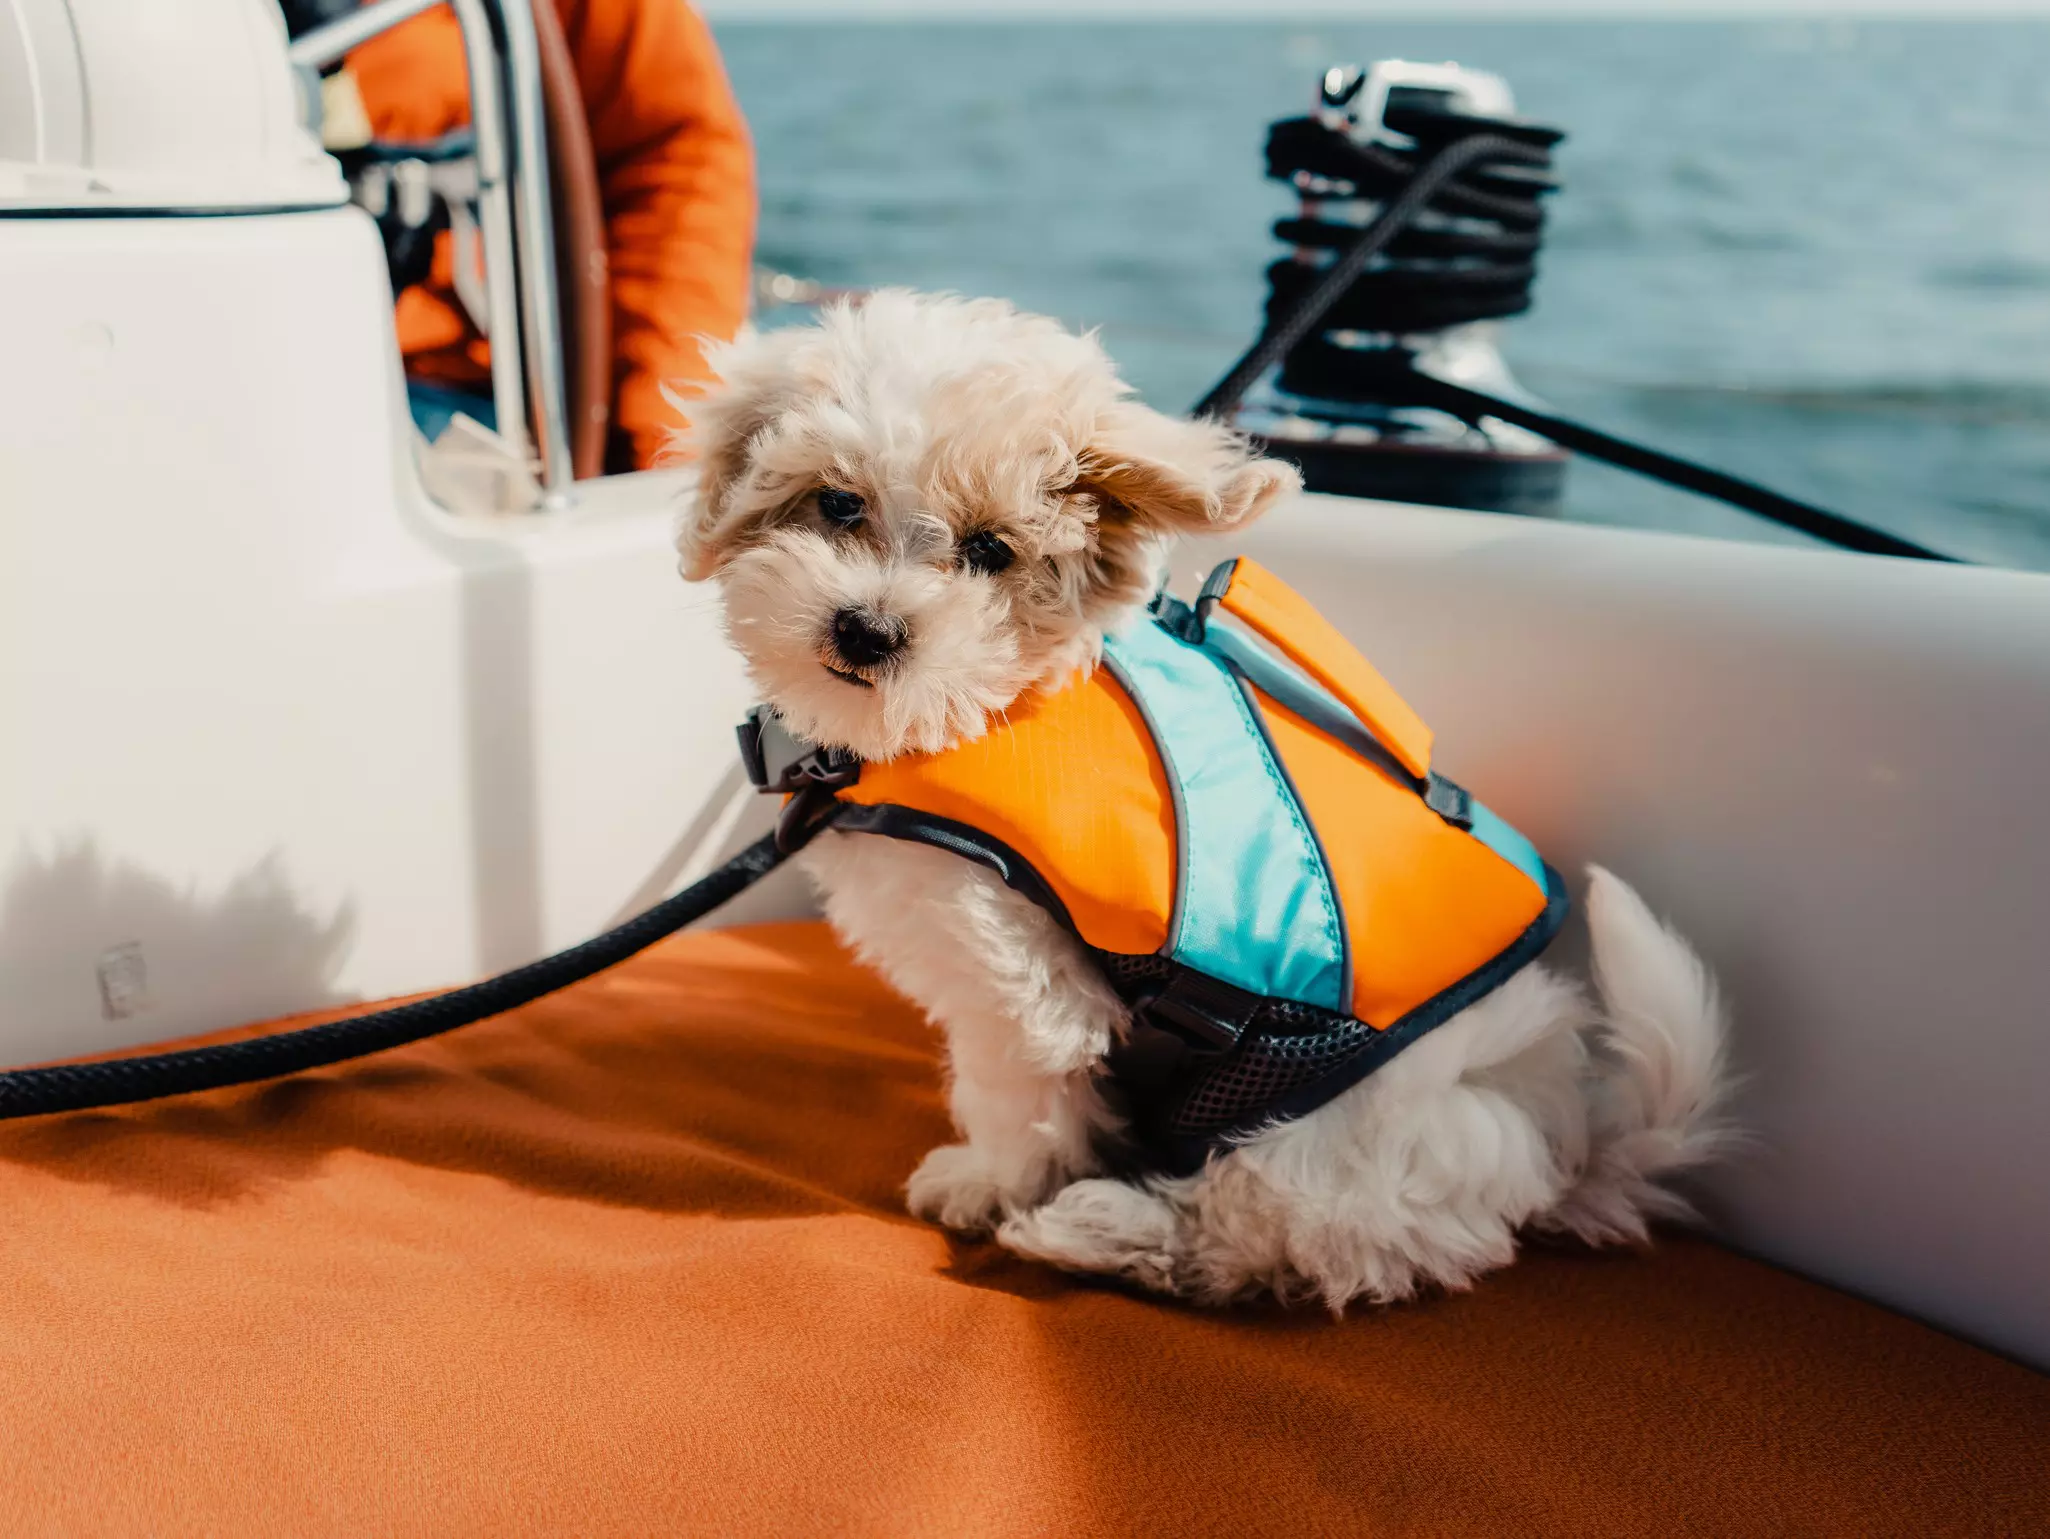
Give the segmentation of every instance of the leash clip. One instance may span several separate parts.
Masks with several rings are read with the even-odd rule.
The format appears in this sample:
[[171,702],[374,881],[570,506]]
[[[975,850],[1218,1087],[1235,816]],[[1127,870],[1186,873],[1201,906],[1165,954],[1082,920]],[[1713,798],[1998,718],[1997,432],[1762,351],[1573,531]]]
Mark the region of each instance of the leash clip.
[[818,746],[790,731],[770,706],[757,705],[737,728],[741,757],[750,781],[763,794],[796,794],[814,786],[834,791],[855,784],[860,775],[860,760],[843,748]]
[[816,745],[790,731],[771,707],[758,704],[737,728],[741,757],[750,780],[759,792],[788,796],[774,833],[779,855],[794,854],[838,815],[841,805],[833,793],[858,782],[861,761],[845,749]]

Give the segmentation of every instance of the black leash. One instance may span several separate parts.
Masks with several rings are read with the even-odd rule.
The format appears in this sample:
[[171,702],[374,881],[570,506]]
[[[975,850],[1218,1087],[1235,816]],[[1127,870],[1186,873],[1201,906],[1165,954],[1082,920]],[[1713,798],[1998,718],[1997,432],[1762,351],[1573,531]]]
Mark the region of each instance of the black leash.
[[1565,448],[1682,489],[1736,506],[1757,516],[1841,548],[1860,552],[1947,563],[1958,563],[1962,559],[1740,478],[1523,404],[1413,370],[1405,384],[1416,405],[1437,407],[1469,420],[1478,415],[1490,416],[1536,432]]
[[615,928],[568,949],[475,984],[348,1019],[237,1042],[79,1064],[0,1072],[0,1120],[129,1104],[269,1079],[333,1065],[439,1035],[522,1006],[620,963],[726,903],[774,869],[831,818],[815,816],[796,843],[768,834],[701,880]]
[[[1515,313],[1526,307],[1541,216],[1537,199],[1551,188],[1549,146],[1559,137],[1553,130],[1473,118],[1477,131],[1453,139],[1422,160],[1365,144],[1308,119],[1276,124],[1268,147],[1270,174],[1333,176],[1386,201],[1354,239],[1343,225],[1286,219],[1276,229],[1285,238],[1343,252],[1305,288],[1305,267],[1286,258],[1270,269],[1269,325],[1255,343],[1192,409],[1193,417],[1228,418],[1257,379],[1309,343],[1296,363],[1309,377],[1362,367],[1373,370],[1371,398],[1385,405],[1435,407],[1470,423],[1487,416],[1531,430],[1569,450],[1731,505],[1843,549],[1947,563],[1962,559],[1749,481],[1494,394],[1446,381],[1415,368],[1413,356],[1359,355],[1311,340],[1322,324],[1397,334]],[[1442,112],[1414,113],[1399,125],[1424,143],[1459,131],[1460,117]],[[1495,224],[1492,233],[1428,231],[1414,228],[1425,208]],[[1387,252],[1394,260],[1369,273],[1368,264]]]
[[[510,1011],[616,965],[732,900],[808,843],[840,810],[831,790],[848,779],[848,765],[788,745],[770,745],[765,772],[762,719],[743,729],[743,751],[758,787],[793,792],[777,829],[698,882],[606,933],[501,975],[444,993],[335,1022],[238,1042],[91,1062],[0,1072],[0,1120],[121,1105],[266,1080],[334,1065],[425,1039]],[[1520,200],[1455,180],[1486,161],[1497,167],[1476,177],[1500,181],[1524,167],[1533,189],[1545,185],[1549,138],[1482,132],[1454,140],[1419,164],[1351,144],[1331,152],[1353,157],[1396,192],[1329,268],[1281,315],[1193,410],[1195,417],[1226,417],[1256,380],[1298,346],[1356,288],[1372,260],[1404,236],[1427,206],[1498,217],[1517,215]],[[1465,418],[1488,415],[1540,433],[1564,447],[1725,502],[1846,549],[1940,561],[1957,559],[1732,476],[1488,393],[1444,381],[1411,368],[1391,381],[1405,403],[1435,407]],[[1521,307],[1530,264],[1512,262],[1490,276],[1489,292],[1465,297],[1474,314],[1505,314]]]

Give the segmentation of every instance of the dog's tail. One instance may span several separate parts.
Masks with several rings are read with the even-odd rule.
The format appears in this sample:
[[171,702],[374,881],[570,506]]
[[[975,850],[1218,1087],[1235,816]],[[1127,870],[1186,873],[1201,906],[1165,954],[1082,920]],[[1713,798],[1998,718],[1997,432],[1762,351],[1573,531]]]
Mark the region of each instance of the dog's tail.
[[1720,1114],[1726,1091],[1724,1014],[1713,977],[1688,945],[1656,917],[1628,885],[1604,869],[1592,867],[1587,905],[1596,986],[1604,1025],[1596,1048],[1589,1149],[1580,1177],[1546,1225],[1565,1229],[1592,1243],[1644,1240],[1649,1219],[1693,1217],[1687,1200],[1658,1183],[1726,1152],[1736,1135]]

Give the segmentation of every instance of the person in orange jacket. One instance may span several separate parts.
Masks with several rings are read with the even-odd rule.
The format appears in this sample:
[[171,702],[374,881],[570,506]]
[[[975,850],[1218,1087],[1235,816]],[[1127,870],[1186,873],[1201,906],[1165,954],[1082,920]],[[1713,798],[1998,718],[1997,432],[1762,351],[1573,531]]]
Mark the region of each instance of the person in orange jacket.
[[[613,318],[614,390],[608,469],[645,468],[661,452],[678,416],[663,400],[662,386],[703,379],[708,372],[696,336],[732,338],[748,314],[756,204],[751,143],[710,30],[686,0],[536,0],[553,6],[562,26],[589,124],[606,230]],[[380,141],[426,142],[468,124],[470,112],[461,34],[452,12],[442,6],[373,39],[349,54],[346,65],[372,135]],[[429,282],[406,289],[397,300],[398,336],[409,379],[464,394],[489,396],[489,347],[454,294],[451,239],[439,238]]]

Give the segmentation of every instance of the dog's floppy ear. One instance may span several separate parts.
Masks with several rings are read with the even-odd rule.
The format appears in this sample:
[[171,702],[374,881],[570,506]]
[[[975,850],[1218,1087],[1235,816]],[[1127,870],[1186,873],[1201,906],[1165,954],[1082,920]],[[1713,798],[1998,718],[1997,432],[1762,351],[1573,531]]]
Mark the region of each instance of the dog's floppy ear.
[[745,333],[733,343],[708,343],[704,351],[717,377],[691,398],[664,390],[671,404],[688,415],[687,425],[673,438],[674,448],[694,462],[697,475],[695,492],[684,510],[678,540],[683,577],[695,582],[714,575],[732,555],[739,537],[763,511],[748,494],[752,454],[759,435],[786,409],[796,390],[789,359],[796,332]]
[[1079,456],[1078,490],[1097,498],[1100,526],[1106,531],[1120,523],[1135,524],[1152,533],[1224,533],[1250,523],[1281,497],[1302,488],[1298,471],[1283,462],[1254,455],[1241,435],[1215,422],[1173,418],[1131,400],[1118,400],[1101,411],[1089,442]]

